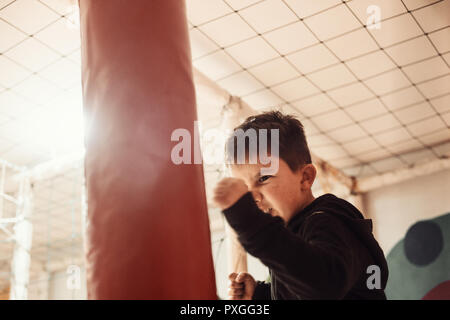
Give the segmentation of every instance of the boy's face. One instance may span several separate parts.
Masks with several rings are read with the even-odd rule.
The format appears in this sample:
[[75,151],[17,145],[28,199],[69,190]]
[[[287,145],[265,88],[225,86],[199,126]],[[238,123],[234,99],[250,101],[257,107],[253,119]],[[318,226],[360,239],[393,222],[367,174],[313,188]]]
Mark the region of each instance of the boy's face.
[[260,169],[270,165],[256,164],[236,164],[231,166],[231,170],[233,177],[242,179],[252,193],[256,203],[261,210],[274,216],[279,216],[287,223],[292,217],[296,213],[308,205],[314,198],[311,192],[311,187],[315,179],[316,171],[312,163],[299,167],[294,173],[290,168],[286,162],[280,158],[278,171],[272,175],[261,175]]

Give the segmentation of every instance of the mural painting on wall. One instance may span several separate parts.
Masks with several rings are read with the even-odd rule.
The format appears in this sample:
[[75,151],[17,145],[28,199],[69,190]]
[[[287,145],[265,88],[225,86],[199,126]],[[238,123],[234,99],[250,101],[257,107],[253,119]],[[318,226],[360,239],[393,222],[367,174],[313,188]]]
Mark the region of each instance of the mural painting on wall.
[[403,239],[400,240],[387,255],[387,259],[389,270],[389,277],[385,292],[388,299],[435,300],[450,300],[450,212],[432,219],[420,221],[410,226]]

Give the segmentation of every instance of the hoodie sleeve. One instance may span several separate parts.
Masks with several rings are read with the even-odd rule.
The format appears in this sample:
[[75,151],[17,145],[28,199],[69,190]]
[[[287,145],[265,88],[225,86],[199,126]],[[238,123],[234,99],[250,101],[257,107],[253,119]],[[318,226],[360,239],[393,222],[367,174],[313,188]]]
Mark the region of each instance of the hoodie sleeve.
[[235,229],[239,240],[248,253],[258,258],[277,275],[277,278],[292,290],[294,294],[304,299],[342,299],[359,278],[362,270],[355,247],[355,239],[352,239],[350,230],[336,218],[326,213],[314,214],[305,220],[301,234],[297,234],[286,228],[283,219],[266,214],[259,209],[253,199],[251,193],[247,193],[234,204],[223,212],[230,226]]
[[262,281],[257,281],[257,282],[254,293],[252,297],[252,300],[271,300],[271,292],[270,283],[266,283]]

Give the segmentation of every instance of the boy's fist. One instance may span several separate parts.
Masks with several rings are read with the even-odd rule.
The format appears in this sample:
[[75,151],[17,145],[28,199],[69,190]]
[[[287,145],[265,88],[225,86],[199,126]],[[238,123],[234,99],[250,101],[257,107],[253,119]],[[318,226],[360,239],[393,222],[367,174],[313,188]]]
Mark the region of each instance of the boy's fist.
[[245,183],[241,179],[231,178],[224,178],[219,182],[214,189],[213,202],[222,210],[226,209],[230,207],[246,193],[248,192],[248,188]]
[[228,293],[229,297],[229,300],[251,300],[256,286],[256,281],[249,273],[231,273],[229,276],[229,280],[230,280]]

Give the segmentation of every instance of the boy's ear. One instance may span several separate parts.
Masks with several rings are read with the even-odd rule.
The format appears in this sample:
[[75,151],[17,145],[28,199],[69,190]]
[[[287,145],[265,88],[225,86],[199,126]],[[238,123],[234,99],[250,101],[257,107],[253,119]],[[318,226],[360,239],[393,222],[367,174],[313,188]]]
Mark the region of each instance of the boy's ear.
[[306,189],[310,189],[312,186],[315,180],[317,172],[315,166],[312,164],[306,164],[302,169],[302,178],[301,182],[302,188]]

